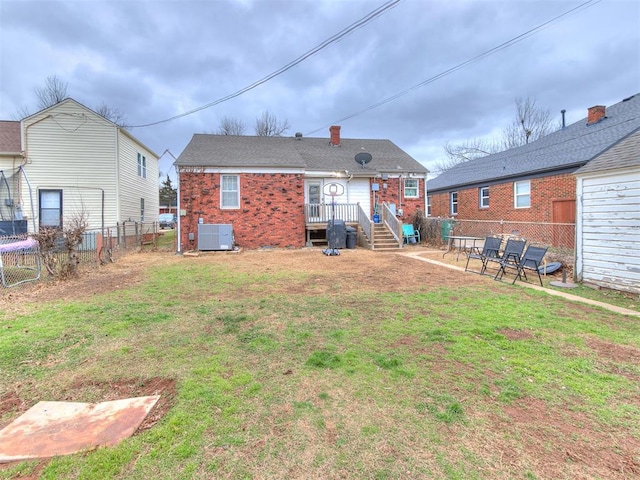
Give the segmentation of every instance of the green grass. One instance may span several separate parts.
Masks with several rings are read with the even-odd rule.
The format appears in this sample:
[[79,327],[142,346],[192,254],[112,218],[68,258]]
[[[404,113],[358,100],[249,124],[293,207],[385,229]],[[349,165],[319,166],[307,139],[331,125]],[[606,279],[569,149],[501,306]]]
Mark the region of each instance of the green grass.
[[[42,399],[56,399],[58,392],[74,392],[74,401],[96,401],[90,388],[72,390],[79,381],[113,381],[130,378],[166,377],[176,379],[178,391],[173,408],[152,428],[113,447],[53,459],[42,468],[41,479],[168,478],[546,478],[545,460],[527,447],[542,439],[550,451],[572,451],[591,442],[611,456],[620,445],[640,445],[639,379],[640,321],[592,307],[580,306],[541,293],[487,286],[440,288],[418,293],[386,293],[362,288],[325,295],[289,294],[309,281],[304,274],[251,272],[221,262],[189,261],[153,268],[144,284],[77,302],[43,302],[23,314],[0,313],[0,396],[15,391],[28,406]],[[558,464],[555,475],[609,478],[591,464]],[[34,470],[34,462],[23,462],[0,470],[0,478],[14,478]],[[535,405],[540,409],[528,422],[517,423],[513,411],[526,412]],[[609,355],[597,345],[620,348],[629,355]],[[553,429],[575,431],[577,439],[553,435]],[[4,426],[16,415],[10,410],[0,420]],[[625,449],[620,458],[640,462]],[[505,462],[504,452],[512,452],[517,461]]]

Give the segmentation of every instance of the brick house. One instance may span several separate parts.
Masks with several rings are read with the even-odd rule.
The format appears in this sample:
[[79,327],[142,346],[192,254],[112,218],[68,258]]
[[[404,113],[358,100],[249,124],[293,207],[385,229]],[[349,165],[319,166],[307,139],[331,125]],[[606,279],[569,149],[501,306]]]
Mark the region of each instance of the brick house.
[[576,180],[573,173],[618,142],[640,126],[640,95],[633,95],[610,107],[596,106],[588,108],[588,117],[526,145],[459,164],[428,181],[428,215],[432,217],[453,218],[460,220],[472,220],[526,222],[575,223],[576,207]]
[[361,233],[370,231],[368,224],[382,213],[383,206],[393,213],[399,222],[406,221],[418,210],[425,212],[425,185],[427,169],[389,140],[341,139],[339,126],[331,126],[329,139],[304,137],[300,134],[290,137],[238,136],[195,134],[175,163],[178,174],[179,194],[179,250],[206,249],[198,245],[198,235],[201,225],[223,224],[232,226],[236,245],[247,248],[276,247],[302,247],[313,242],[313,232],[326,228],[328,219],[334,218],[362,228]]

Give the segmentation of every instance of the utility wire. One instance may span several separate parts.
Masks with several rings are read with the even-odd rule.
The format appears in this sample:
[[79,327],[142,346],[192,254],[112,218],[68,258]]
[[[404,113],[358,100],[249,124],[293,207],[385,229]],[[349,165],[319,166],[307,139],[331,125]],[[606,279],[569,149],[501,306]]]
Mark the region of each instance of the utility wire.
[[139,128],[152,126],[172,121],[192,114],[230,100],[243,94],[261,85],[285,72],[334,43],[356,30],[363,27],[395,6],[402,0],[389,0],[384,4],[372,11],[364,17],[350,25],[299,57],[274,72],[251,84],[231,94],[196,108],[175,116],[162,120],[145,124],[131,126],[131,128]]
[[[376,103],[364,109],[335,121],[331,125],[339,124],[344,121],[355,117],[386,104],[398,99],[424,86],[434,82],[480,60],[509,47],[535,34],[552,23],[581,9],[585,9],[602,1],[603,0],[589,0],[539,25],[495,47],[465,61],[403,91]],[[325,126],[306,133],[305,136],[309,136],[327,128]]]

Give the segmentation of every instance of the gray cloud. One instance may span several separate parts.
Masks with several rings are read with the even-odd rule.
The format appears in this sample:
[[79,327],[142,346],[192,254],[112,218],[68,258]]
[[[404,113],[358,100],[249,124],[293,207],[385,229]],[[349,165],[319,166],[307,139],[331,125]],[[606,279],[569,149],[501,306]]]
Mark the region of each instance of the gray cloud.
[[[344,2],[303,0],[275,1],[59,1],[3,0],[0,7],[0,119],[12,119],[22,105],[35,110],[34,88],[42,86],[46,77],[55,74],[69,85],[69,95],[92,109],[103,103],[122,111],[132,124],[152,123],[180,114],[240,90],[285,65],[382,4],[363,0]],[[256,119],[265,109],[290,123],[292,133],[319,130],[314,136],[328,136],[328,126],[410,88],[515,37],[582,3],[578,1],[530,1],[526,2],[405,0],[378,18],[272,80],[228,102],[167,123],[131,131],[158,154],[168,149],[177,156],[194,133],[214,132],[223,116],[243,120],[251,133]],[[640,5],[633,1],[612,0],[596,3],[551,24],[533,36],[381,106],[341,122],[343,137],[390,139],[429,167],[443,155],[442,144],[490,134],[510,123],[516,97],[534,97],[540,107],[556,112],[566,108],[569,123],[585,117],[587,107],[597,104],[609,105],[640,91]],[[160,169],[168,172],[172,158],[164,156]]]

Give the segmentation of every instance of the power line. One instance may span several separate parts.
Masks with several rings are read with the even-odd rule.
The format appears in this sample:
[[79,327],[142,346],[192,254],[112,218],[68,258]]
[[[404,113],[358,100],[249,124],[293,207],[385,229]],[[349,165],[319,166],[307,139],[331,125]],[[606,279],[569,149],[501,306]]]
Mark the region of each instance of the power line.
[[294,60],[274,72],[251,84],[231,94],[196,108],[160,121],[144,124],[130,126],[133,128],[139,128],[152,126],[172,121],[192,114],[219,104],[239,96],[257,87],[278,76],[304,61],[308,58],[316,54],[328,46],[340,40],[347,35],[358,29],[363,27],[395,6],[402,0],[390,0],[369,13],[364,17],[350,25]]
[[[587,8],[602,1],[603,0],[589,0],[539,25],[503,43],[469,59],[403,91],[376,103],[364,109],[335,121],[331,125],[339,124],[344,121],[355,117],[393,101],[406,95],[424,86],[434,82],[463,68],[482,59],[507,48],[537,33],[554,22],[581,9]],[[309,136],[328,127],[325,126],[306,133],[305,136]]]

